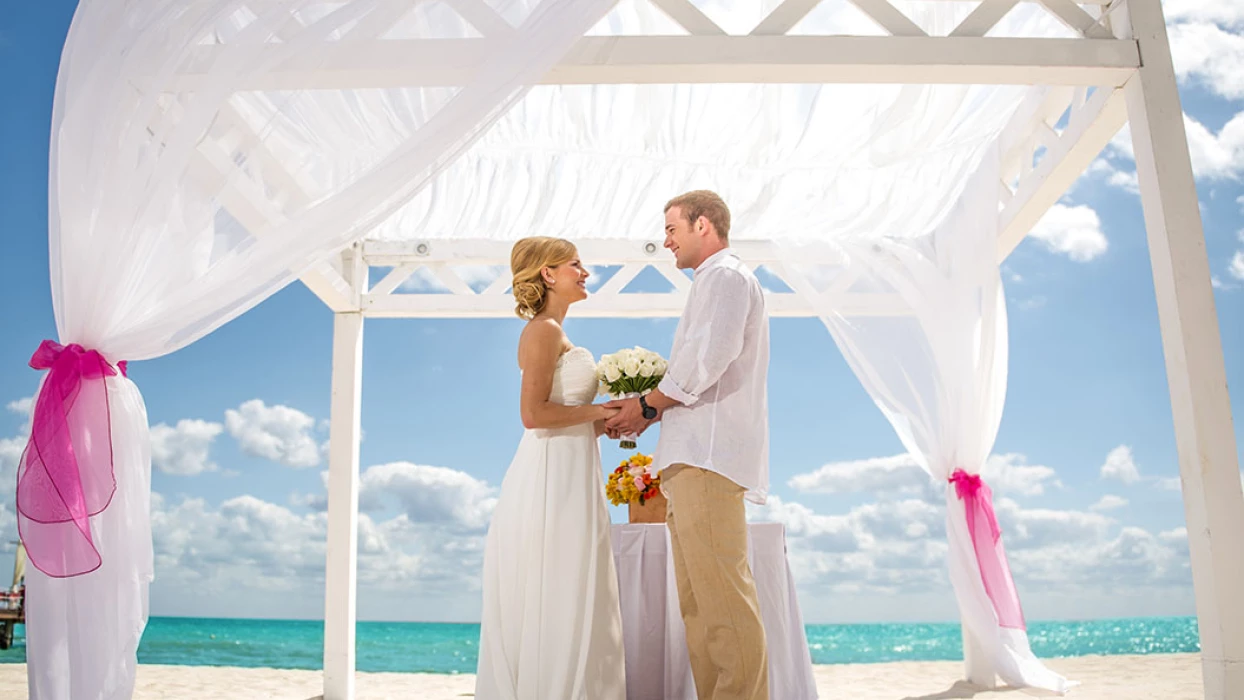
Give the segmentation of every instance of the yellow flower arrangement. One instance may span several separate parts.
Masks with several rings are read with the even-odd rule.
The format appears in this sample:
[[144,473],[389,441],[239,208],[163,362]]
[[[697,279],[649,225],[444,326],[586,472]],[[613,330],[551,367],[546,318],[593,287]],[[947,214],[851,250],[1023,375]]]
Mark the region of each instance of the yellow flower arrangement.
[[606,494],[613,505],[622,505],[630,503],[643,503],[659,494],[660,478],[649,473],[648,468],[653,461],[651,456],[637,453],[622,462],[610,475],[606,487]]

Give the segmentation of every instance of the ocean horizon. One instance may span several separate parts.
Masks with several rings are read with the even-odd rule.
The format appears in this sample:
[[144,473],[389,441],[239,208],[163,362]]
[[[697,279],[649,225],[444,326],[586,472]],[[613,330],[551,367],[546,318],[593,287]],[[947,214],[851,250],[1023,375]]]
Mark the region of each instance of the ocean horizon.
[[[318,670],[322,668],[323,621],[319,620],[279,620],[173,617],[151,617],[137,655],[141,664],[256,667],[286,669]],[[1031,648],[1039,658],[1103,655],[1183,653],[1200,651],[1196,617],[1141,617],[1071,621],[1033,621],[1028,626]],[[357,670],[364,672],[396,672],[454,674],[475,673],[479,623],[359,622],[357,633]],[[811,624],[805,626],[813,664],[847,664],[916,661],[950,661],[963,659],[959,623],[879,623],[875,624]],[[24,629],[19,626],[13,649],[0,651],[0,664],[25,662]]]

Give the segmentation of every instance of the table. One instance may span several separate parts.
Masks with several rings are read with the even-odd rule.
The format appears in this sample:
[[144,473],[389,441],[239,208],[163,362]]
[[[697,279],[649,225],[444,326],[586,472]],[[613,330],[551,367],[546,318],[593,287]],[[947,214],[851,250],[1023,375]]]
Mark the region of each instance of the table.
[[[660,524],[616,524],[612,526],[613,551],[620,587],[628,700],[696,700],[696,696],[685,641],[666,525]],[[806,635],[786,554],[784,527],[776,523],[749,523],[749,559],[755,579],[768,648],[770,697],[775,700],[816,700],[817,695]]]

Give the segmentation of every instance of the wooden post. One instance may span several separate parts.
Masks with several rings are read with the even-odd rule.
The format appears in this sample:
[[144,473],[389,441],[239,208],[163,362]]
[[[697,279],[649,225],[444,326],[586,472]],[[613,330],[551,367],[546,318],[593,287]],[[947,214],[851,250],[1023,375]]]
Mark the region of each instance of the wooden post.
[[1158,0],[1129,0],[1125,7],[1129,22],[1120,22],[1139,44],[1142,66],[1125,87],[1125,91],[1156,294],[1177,445],[1201,645],[1205,699],[1216,700],[1238,697],[1244,690],[1244,513],[1236,444],[1207,254],[1181,109],[1163,14]]
[[[326,557],[323,700],[353,700],[355,696],[355,656],[358,512],[359,484],[363,318],[360,310],[334,314],[334,326],[329,464]],[[366,287],[366,269],[356,251],[346,271],[354,288],[356,301]]]

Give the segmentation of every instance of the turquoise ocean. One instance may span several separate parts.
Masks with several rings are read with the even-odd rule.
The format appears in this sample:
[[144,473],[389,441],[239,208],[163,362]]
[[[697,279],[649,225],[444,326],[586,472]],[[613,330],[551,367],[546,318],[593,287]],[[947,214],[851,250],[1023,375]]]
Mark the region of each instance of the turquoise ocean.
[[[156,617],[150,620],[138,652],[140,663],[182,665],[263,667],[298,669],[321,669],[323,624],[319,621],[177,618]],[[475,673],[479,625],[471,624],[359,622],[357,634],[357,666],[359,671],[388,672]],[[1197,652],[1199,644],[1195,617],[1029,622],[1031,647],[1039,657]],[[830,664],[963,659],[959,624],[886,624],[807,625],[806,629],[813,663]],[[13,648],[0,652],[0,663],[20,663],[26,659],[21,626]]]

